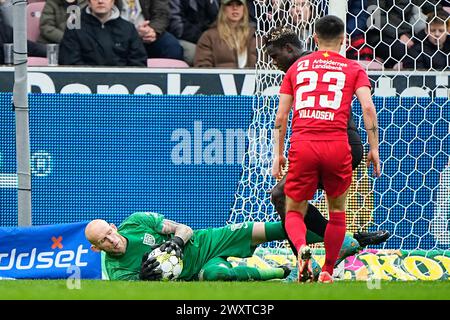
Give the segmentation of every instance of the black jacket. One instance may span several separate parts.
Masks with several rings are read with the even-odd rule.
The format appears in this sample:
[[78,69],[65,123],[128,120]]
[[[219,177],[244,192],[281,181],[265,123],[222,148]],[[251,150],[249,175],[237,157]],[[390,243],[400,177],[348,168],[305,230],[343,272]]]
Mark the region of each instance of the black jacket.
[[[0,64],[4,64],[4,57],[3,44],[8,43],[13,43],[13,29],[9,26],[4,23],[2,15],[0,13]],[[27,41],[28,56],[42,57],[46,57],[46,46],[41,44],[36,43],[31,41]]]
[[66,29],[62,40],[60,44],[59,65],[82,65],[115,66],[147,66],[147,55],[142,42],[133,24],[120,18],[118,9],[114,6],[114,12],[111,18],[103,24],[94,16],[87,12],[88,8],[82,11],[81,18],[81,29]]

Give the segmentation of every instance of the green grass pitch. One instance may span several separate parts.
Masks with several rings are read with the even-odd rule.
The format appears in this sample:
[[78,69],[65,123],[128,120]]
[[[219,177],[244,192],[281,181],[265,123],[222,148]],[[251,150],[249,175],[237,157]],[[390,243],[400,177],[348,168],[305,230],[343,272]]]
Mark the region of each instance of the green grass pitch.
[[397,282],[382,281],[378,283],[369,283],[361,281],[342,281],[331,284],[310,283],[304,284],[275,281],[257,282],[127,282],[117,281],[83,280],[79,282],[79,289],[75,288],[78,283],[62,280],[1,280],[0,285],[0,300],[119,300],[305,300],[309,299],[316,300],[408,300],[450,300],[450,281],[435,281],[431,282],[421,281]]

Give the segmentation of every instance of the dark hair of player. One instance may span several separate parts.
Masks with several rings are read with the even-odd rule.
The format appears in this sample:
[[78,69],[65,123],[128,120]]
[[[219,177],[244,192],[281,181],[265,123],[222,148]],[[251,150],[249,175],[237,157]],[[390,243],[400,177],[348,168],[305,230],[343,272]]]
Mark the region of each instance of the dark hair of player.
[[267,35],[263,39],[263,43],[265,47],[272,46],[279,48],[283,47],[287,44],[291,44],[297,48],[302,49],[302,44],[299,39],[298,35],[291,29],[287,27],[281,26],[273,29],[269,31]]
[[315,32],[318,38],[327,41],[334,40],[340,37],[344,32],[344,25],[343,21],[339,18],[332,15],[328,15],[321,18],[315,22]]

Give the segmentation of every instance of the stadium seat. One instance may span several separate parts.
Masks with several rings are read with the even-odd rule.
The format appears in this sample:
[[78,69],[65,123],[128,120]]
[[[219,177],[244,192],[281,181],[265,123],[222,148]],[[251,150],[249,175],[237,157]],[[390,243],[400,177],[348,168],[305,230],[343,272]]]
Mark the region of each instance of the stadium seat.
[[30,57],[29,55],[28,60],[28,66],[48,66],[48,59],[43,57]]
[[147,61],[147,67],[154,68],[189,68],[189,66],[185,61],[181,60],[164,58],[149,58]]
[[40,26],[39,26],[41,14],[43,9],[45,5],[45,1],[41,1],[37,2],[27,3],[27,14],[26,12],[27,19],[27,34],[28,40],[34,41],[38,41],[37,40],[40,34]]
[[362,67],[363,67],[367,70],[383,70],[383,65],[379,62],[375,60],[371,61],[359,60],[361,61],[358,61]]

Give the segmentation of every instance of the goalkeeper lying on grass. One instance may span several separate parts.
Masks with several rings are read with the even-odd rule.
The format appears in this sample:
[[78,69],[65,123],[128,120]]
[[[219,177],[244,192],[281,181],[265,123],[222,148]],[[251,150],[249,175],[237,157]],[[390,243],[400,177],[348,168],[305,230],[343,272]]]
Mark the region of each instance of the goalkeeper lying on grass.
[[[158,262],[153,258],[147,259],[148,253],[158,245],[163,250],[170,251],[175,250],[178,256],[183,258],[183,269],[178,279],[187,281],[192,280],[219,281],[240,281],[282,279],[289,275],[290,269],[285,266],[265,269],[243,266],[232,267],[231,263],[227,261],[227,257],[247,258],[252,256],[257,245],[270,241],[286,239],[286,234],[280,222],[246,222],[238,224],[231,224],[224,227],[203,229],[194,231],[188,226],[166,219],[161,214],[150,212],[136,212],[126,219],[118,229],[114,224],[110,224],[103,220],[93,220],[86,226],[85,233],[87,239],[91,244],[94,251],[105,251],[105,266],[110,280],[160,280],[162,276],[161,271],[157,268]],[[339,261],[358,252],[361,248],[357,241],[350,236],[346,236]],[[307,236],[307,243],[322,242],[322,238],[308,231]],[[315,268],[315,273],[321,271]]]

